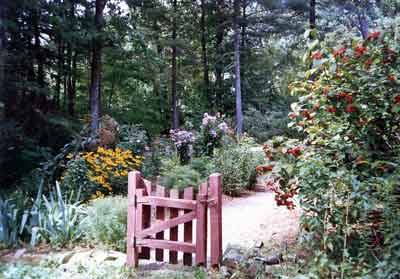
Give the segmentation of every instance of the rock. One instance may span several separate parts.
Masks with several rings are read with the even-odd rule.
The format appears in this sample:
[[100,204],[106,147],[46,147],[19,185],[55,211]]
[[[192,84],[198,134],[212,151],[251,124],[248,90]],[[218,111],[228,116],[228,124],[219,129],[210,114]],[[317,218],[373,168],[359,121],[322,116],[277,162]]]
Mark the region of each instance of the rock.
[[224,278],[228,278],[231,277],[232,273],[230,272],[226,266],[222,266],[220,269],[220,273]]
[[278,253],[274,253],[266,257],[256,257],[255,259],[256,261],[264,263],[266,265],[271,265],[280,264],[283,260],[282,254]]
[[246,253],[245,256],[247,259],[256,258],[254,257],[258,257],[262,254],[261,253],[260,249],[255,248],[251,248],[253,249],[249,249]]
[[264,245],[263,241],[259,240],[257,240],[255,241],[253,246],[255,247],[253,248],[258,248],[259,249],[263,247]]
[[245,261],[245,257],[244,256],[241,248],[237,246],[234,246],[228,245],[223,255],[222,261],[222,265],[226,266],[229,269],[236,269],[239,264]]
[[72,257],[73,257],[75,253],[73,250],[72,252],[68,252],[63,254],[60,256],[60,260],[61,264],[65,264],[69,262]]
[[15,252],[14,257],[15,259],[19,259],[20,258],[26,253],[26,249],[24,248],[20,249],[19,249]]
[[271,254],[270,256],[266,257],[265,262],[266,265],[273,265],[281,263],[283,261],[282,254],[274,253],[276,254]]

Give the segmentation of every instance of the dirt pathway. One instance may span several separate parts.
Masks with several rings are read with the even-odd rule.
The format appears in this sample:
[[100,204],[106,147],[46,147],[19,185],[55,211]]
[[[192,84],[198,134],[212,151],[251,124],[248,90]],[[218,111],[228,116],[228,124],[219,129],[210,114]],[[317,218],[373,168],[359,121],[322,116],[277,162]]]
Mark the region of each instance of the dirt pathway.
[[280,243],[293,241],[296,236],[298,225],[299,212],[295,210],[290,211],[283,207],[278,207],[274,200],[274,194],[270,192],[251,192],[248,196],[224,201],[222,212],[223,232],[223,248],[225,249],[228,244],[236,244],[249,247],[253,244],[255,240],[261,240],[265,242],[272,241]]

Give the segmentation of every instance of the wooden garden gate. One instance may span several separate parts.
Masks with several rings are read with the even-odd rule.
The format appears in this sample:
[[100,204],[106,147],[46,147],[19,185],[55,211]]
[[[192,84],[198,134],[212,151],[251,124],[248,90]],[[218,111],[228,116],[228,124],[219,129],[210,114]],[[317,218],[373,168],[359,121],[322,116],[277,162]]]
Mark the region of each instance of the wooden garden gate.
[[[222,183],[220,174],[212,174],[207,181],[201,185],[195,199],[193,187],[189,187],[180,192],[175,189],[169,190],[169,198],[167,188],[152,183],[142,178],[140,172],[130,172],[128,176],[128,218],[127,241],[127,266],[138,267],[138,259],[150,259],[151,249],[155,249],[155,261],[164,261],[164,249],[169,250],[169,263],[178,264],[178,252],[183,252],[183,265],[192,265],[192,255],[195,254],[195,265],[207,265],[207,241],[208,209],[210,210],[210,261],[212,266],[218,266],[222,253]],[[178,242],[178,227],[183,223],[183,238]],[[195,237],[193,240],[193,222],[196,218]],[[169,229],[169,239],[165,239],[164,231]]]

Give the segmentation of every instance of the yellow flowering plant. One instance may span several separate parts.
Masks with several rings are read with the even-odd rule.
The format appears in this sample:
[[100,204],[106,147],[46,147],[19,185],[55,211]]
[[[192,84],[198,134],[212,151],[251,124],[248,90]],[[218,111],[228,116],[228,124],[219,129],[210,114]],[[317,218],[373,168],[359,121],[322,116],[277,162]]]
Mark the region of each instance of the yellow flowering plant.
[[81,152],[74,157],[72,155],[66,157],[70,160],[67,165],[67,169],[62,180],[64,186],[79,193],[79,196],[84,200],[101,198],[106,195],[119,193],[123,193],[127,191],[127,180],[128,172],[140,168],[144,158],[140,156],[135,156],[131,150],[126,150],[118,148],[110,149],[102,147],[98,147],[95,151],[85,152]]
[[128,171],[135,169],[139,169],[143,161],[143,157],[134,155],[132,151],[128,150],[123,150],[119,148],[111,149],[107,149],[99,146],[95,152],[84,152],[79,154],[85,161],[88,167],[88,173],[87,175],[90,180],[100,185],[103,189],[96,191],[95,197],[103,196],[101,195],[116,192],[120,192],[124,190],[123,185],[126,185],[127,181]]

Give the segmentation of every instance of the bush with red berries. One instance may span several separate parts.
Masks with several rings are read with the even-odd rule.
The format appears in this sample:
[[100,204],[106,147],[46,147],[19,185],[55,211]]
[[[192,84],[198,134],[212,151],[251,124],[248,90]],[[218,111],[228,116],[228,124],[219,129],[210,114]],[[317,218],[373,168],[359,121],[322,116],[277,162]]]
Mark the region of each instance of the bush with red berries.
[[[277,203],[290,209],[299,203],[304,213],[301,222],[302,234],[315,254],[308,266],[309,278],[360,278],[364,276],[373,276],[368,278],[399,278],[400,248],[400,55],[399,28],[371,33],[367,40],[357,40],[332,48],[325,48],[311,53],[314,67],[308,71],[303,80],[293,83],[290,88],[293,95],[298,96],[298,102],[293,104],[289,117],[292,121],[290,125],[305,135],[301,142],[290,142],[283,139],[276,139],[267,144],[264,149],[272,169],[258,169],[268,175],[275,192]],[[293,198],[299,202],[294,204]]]

